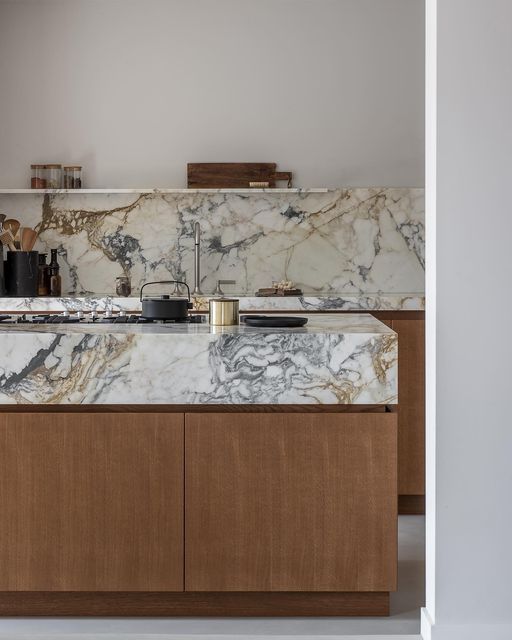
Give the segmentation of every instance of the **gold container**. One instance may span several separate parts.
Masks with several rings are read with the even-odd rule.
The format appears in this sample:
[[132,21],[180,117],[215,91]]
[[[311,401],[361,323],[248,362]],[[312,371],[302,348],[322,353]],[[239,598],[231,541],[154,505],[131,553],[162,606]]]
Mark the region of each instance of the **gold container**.
[[215,326],[230,326],[239,324],[239,299],[219,298],[209,300],[209,324]]

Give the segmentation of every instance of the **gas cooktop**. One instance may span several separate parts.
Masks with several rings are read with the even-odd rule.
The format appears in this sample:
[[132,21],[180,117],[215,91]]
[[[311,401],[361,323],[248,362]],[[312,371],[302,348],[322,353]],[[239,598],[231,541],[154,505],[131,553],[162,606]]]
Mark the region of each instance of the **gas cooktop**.
[[87,313],[79,311],[73,314],[66,312],[59,314],[33,314],[29,315],[25,314],[18,316],[0,315],[0,322],[6,323],[25,324],[137,324],[160,323],[185,324],[192,323],[201,323],[205,321],[205,317],[201,315],[191,315],[186,318],[178,319],[155,320],[142,317],[141,315],[131,314],[121,311],[118,313],[106,312],[102,314],[92,311]]

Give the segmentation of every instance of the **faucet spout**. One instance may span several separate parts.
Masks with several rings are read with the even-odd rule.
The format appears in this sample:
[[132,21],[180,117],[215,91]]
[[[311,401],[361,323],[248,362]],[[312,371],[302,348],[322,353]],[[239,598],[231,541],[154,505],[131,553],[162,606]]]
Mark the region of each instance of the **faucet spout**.
[[199,222],[194,223],[194,284],[193,295],[203,295],[200,286],[200,249],[201,231]]

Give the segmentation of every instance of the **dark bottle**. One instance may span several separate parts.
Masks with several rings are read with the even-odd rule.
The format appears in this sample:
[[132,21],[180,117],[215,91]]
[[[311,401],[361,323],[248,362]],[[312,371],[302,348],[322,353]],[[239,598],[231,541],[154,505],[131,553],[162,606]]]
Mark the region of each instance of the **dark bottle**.
[[48,296],[50,293],[50,269],[46,262],[47,254],[45,253],[39,253],[38,260],[38,296]]
[[50,268],[54,268],[56,267],[58,268],[59,266],[57,258],[57,249],[51,249],[51,253]]
[[59,271],[59,265],[57,259],[57,250],[52,248],[51,253],[51,259],[49,267],[50,275],[50,290],[49,295],[55,297],[59,297],[61,294],[61,277]]

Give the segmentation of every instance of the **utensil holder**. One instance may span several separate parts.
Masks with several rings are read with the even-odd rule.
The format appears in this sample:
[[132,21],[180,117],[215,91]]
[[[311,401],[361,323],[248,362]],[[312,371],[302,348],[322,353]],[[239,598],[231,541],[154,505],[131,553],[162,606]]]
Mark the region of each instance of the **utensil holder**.
[[5,281],[6,295],[14,297],[36,297],[38,288],[38,251],[8,251],[5,266]]

